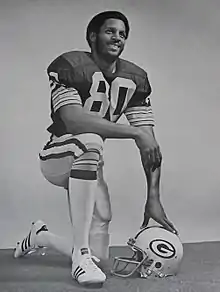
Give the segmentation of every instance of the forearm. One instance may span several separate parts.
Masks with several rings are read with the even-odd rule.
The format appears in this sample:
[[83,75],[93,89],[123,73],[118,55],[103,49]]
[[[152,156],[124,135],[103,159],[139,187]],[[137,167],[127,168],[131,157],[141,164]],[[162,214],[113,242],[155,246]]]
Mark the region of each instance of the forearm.
[[[144,170],[147,182],[147,197],[158,197],[159,199],[160,183],[160,179],[161,167],[156,168],[153,172],[152,170],[147,168],[142,158],[142,163]],[[145,127],[141,127],[142,131],[143,131],[150,133],[156,140],[155,135],[152,126],[143,126]]]
[[154,197],[160,198],[160,180],[161,166],[154,171],[154,172],[150,170],[144,169],[146,177],[147,183],[147,198]]
[[136,128],[132,126],[120,124],[116,124],[93,114],[87,113],[82,110],[76,110],[70,118],[66,115],[64,121],[68,131],[74,135],[84,133],[96,133],[104,138],[127,139],[135,139],[139,135],[140,129]]

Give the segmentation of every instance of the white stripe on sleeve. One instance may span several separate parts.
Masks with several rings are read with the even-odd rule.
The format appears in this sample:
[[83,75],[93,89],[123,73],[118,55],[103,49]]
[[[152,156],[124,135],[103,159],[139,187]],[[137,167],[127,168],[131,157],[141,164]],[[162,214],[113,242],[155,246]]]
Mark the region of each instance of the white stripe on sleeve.
[[152,107],[150,106],[134,106],[136,107],[131,107],[127,109],[126,108],[125,115],[126,117],[129,122],[132,126],[141,126],[150,125],[154,126],[155,124],[154,113],[153,115]]
[[66,88],[65,86],[57,84],[56,82],[55,87],[52,85],[51,84],[52,91],[51,96],[52,106],[55,112],[61,107],[65,105],[71,104],[82,105],[82,101],[80,96],[78,92],[75,88]]

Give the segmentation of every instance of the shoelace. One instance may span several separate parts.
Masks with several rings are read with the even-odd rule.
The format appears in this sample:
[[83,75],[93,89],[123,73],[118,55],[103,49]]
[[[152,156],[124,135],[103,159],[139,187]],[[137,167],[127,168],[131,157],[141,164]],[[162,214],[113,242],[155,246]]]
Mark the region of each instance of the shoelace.
[[81,267],[85,269],[89,268],[89,270],[94,271],[92,272],[99,271],[99,269],[93,261],[92,259],[93,259],[97,262],[101,261],[96,257],[94,256],[88,256],[84,258],[81,264]]
[[100,263],[100,259],[97,257],[93,255],[91,257],[94,261],[98,263],[99,261]]

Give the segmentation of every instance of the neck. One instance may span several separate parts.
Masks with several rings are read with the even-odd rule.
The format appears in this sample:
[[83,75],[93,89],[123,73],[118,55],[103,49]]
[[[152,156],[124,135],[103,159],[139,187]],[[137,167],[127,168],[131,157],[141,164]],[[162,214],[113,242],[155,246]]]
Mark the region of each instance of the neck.
[[95,62],[102,71],[110,73],[114,73],[116,70],[116,60],[109,60],[105,59],[98,55],[96,51],[92,51],[92,57]]

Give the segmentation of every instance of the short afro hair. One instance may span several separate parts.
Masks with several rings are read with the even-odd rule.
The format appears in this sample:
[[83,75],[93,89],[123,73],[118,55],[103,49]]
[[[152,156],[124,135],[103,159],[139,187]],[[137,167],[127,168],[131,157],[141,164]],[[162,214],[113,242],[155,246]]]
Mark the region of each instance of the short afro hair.
[[125,15],[118,11],[104,11],[94,16],[89,23],[87,27],[86,35],[86,39],[90,47],[91,47],[90,36],[91,32],[99,33],[100,27],[101,27],[107,19],[111,18],[115,19],[119,19],[123,21],[125,25],[126,31],[126,39],[128,38],[129,32],[130,29],[128,20]]

